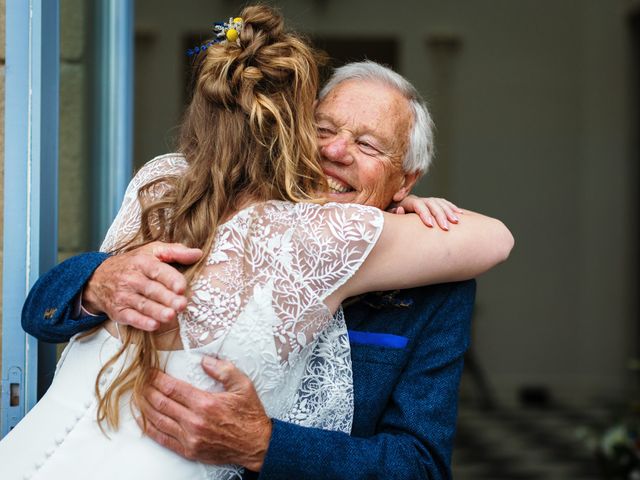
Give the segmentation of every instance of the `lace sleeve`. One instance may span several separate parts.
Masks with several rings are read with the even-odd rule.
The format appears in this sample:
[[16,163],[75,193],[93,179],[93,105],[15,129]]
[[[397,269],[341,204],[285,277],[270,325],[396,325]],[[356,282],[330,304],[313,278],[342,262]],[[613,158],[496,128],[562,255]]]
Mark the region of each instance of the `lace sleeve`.
[[191,285],[192,297],[182,321],[184,344],[189,348],[201,347],[221,337],[236,325],[241,314],[251,311],[253,329],[257,323],[256,318],[265,319],[277,345],[277,355],[284,364],[317,338],[317,334],[331,321],[332,315],[324,303],[326,298],[353,275],[364,261],[379,237],[383,224],[382,214],[378,209],[356,205],[329,204],[322,206],[314,204],[293,204],[286,202],[271,201],[239,213],[230,221],[220,227],[206,265]]
[[320,299],[324,300],[348,280],[359,268],[366,259],[379,237],[383,227],[383,215],[379,209],[362,205],[329,203],[323,206],[300,204],[300,227],[298,233],[298,246],[300,253],[299,261],[302,273],[307,283]]
[[[155,158],[144,165],[137,173],[128,185],[120,210],[109,229],[100,248],[101,252],[110,252],[126,241],[130,240],[137,232],[139,227],[141,208],[138,198],[138,190],[151,181],[165,175],[177,175],[185,170],[187,163],[183,156],[176,154],[168,154]],[[161,183],[154,191],[154,195],[160,195],[165,191]]]

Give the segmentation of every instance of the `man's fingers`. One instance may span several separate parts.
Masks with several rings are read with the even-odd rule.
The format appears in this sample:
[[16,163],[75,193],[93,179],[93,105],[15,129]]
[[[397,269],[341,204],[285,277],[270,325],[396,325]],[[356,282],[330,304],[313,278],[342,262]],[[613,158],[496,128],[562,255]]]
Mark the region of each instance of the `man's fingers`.
[[[156,389],[166,397],[172,400],[187,408],[194,404],[200,396],[207,394],[185,382],[174,378],[162,372],[158,371],[150,385]],[[167,414],[169,411],[159,410]],[[176,411],[174,407],[171,412]]]
[[171,418],[158,412],[154,407],[149,408],[145,408],[144,413],[148,423],[150,422],[158,431],[177,440],[181,438],[184,434],[182,429],[178,422]]
[[184,432],[179,422],[189,417],[191,413],[185,406],[173,400],[152,386],[149,386],[144,393],[144,397],[149,406],[144,407],[144,412],[159,430],[176,438],[182,438]]
[[157,321],[140,313],[132,308],[125,308],[109,315],[112,320],[118,323],[126,325],[142,330],[151,332],[157,330],[160,325]]
[[202,367],[209,376],[221,383],[227,392],[244,392],[254,389],[253,385],[250,379],[231,362],[208,356],[204,356],[201,363]]
[[[159,321],[164,322],[175,319],[175,313],[183,311],[187,304],[187,297],[177,294],[161,282],[152,280],[140,273],[131,279],[129,287],[135,292],[134,295],[138,295],[148,300],[148,304],[142,305],[152,309],[150,310],[143,310],[139,304],[132,302],[130,306],[138,309],[141,313],[152,317]],[[141,300],[136,296],[137,303]],[[180,279],[182,275],[178,273]]]
[[158,282],[168,289],[176,294],[182,294],[186,289],[186,281],[182,273],[172,266],[153,256],[148,256],[144,261],[140,263],[140,271],[147,279]]
[[83,291],[83,306],[91,311],[105,313],[114,321],[150,331],[157,329],[156,322],[165,323],[176,319],[176,313],[186,308],[187,300],[183,294],[187,287],[185,277],[175,268],[164,261],[193,263],[203,255],[199,249],[188,248],[179,244],[167,244],[160,242],[153,242],[122,254],[111,256],[96,269]]
[[186,456],[186,450],[179,440],[169,435],[159,429],[147,415],[146,427],[143,423],[141,417],[136,417],[136,421],[145,434],[161,445],[184,457]]
[[[187,299],[184,295],[179,295],[168,289],[162,284],[158,282],[145,282],[140,293],[145,297],[164,307],[173,311],[174,312],[179,312],[185,309],[187,304]],[[164,315],[169,315],[174,319],[175,315],[171,315],[167,311]]]
[[163,262],[168,263],[177,263],[185,265],[190,265],[198,261],[202,257],[203,251],[197,248],[191,248],[178,243],[170,243],[155,242],[153,249],[154,256]]
[[152,299],[142,295],[135,294],[131,294],[131,307],[143,316],[151,318],[160,323],[168,323],[176,319],[177,313],[174,309],[165,306],[152,300]]

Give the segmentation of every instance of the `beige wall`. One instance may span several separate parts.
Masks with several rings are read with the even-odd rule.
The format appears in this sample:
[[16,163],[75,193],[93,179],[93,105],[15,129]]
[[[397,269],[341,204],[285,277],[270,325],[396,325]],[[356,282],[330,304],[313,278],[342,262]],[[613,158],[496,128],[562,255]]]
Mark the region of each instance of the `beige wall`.
[[[508,263],[480,278],[474,344],[491,381],[505,398],[513,398],[514,389],[523,384],[549,384],[559,396],[582,400],[597,395],[618,395],[631,384],[624,365],[632,354],[638,335],[631,280],[635,272],[635,247],[632,236],[638,220],[631,203],[637,187],[630,176],[635,156],[631,134],[630,48],[626,20],[628,0],[574,0],[559,2],[544,0],[407,1],[357,0],[349,1],[278,1],[291,24],[304,31],[320,35],[359,36],[384,35],[398,38],[400,45],[400,69],[423,93],[434,108],[439,130],[439,157],[432,172],[418,189],[420,194],[444,194],[461,205],[497,216],[508,224],[516,237],[516,247]],[[177,123],[182,105],[183,36],[237,13],[234,1],[193,0],[176,3],[169,0],[137,0],[136,23],[143,42],[138,43],[136,117],[137,163],[170,149],[171,127]],[[433,37],[458,40],[462,47],[447,54],[428,46]]]

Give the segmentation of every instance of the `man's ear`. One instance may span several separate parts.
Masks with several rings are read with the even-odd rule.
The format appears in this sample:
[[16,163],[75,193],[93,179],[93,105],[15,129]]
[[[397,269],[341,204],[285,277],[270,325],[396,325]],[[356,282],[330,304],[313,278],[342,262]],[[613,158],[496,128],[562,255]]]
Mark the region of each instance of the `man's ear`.
[[401,185],[399,189],[394,193],[393,198],[393,202],[398,203],[402,201],[409,194],[420,176],[420,172],[417,171],[412,173],[405,173],[403,176],[403,180]]

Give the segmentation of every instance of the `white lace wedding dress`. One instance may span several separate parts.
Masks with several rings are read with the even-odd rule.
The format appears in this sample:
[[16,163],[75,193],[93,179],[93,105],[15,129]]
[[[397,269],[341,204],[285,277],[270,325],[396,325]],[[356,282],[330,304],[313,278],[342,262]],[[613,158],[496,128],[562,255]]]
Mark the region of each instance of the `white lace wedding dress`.
[[[215,355],[233,362],[252,379],[269,416],[307,426],[350,432],[353,411],[353,394],[349,344],[342,312],[332,315],[323,301],[356,272],[372,248],[382,229],[382,212],[364,206],[335,204],[319,205],[271,201],[245,208],[218,228],[214,249],[208,253],[207,265],[191,285],[192,295],[185,313],[180,318],[180,330],[184,350],[160,353],[168,374],[213,392],[221,388],[199,367],[202,355]],[[96,421],[96,402],[94,387],[99,369],[118,349],[120,342],[103,329],[89,337],[72,339],[60,360],[54,381],[46,395],[0,444],[0,479],[31,479],[218,479],[240,477],[242,469],[236,466],[209,466],[186,460],[142,435],[127,401],[122,404],[119,430],[101,432]],[[102,246],[107,251],[137,230],[140,210],[137,194],[138,188],[161,175],[181,173],[187,165],[183,157],[172,154],[153,159],[138,173],[129,186],[122,207]],[[122,358],[100,382],[100,388],[106,387],[127,360]]]

